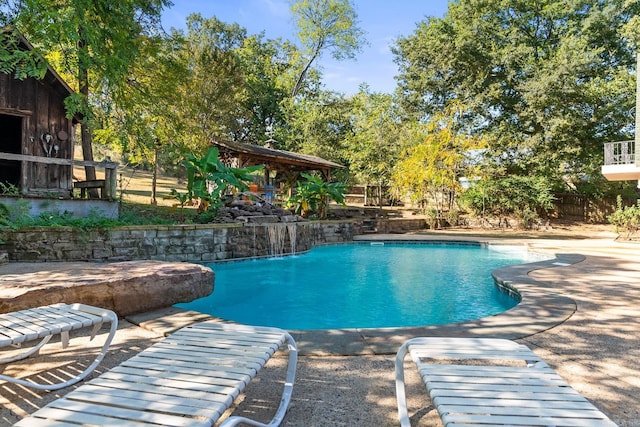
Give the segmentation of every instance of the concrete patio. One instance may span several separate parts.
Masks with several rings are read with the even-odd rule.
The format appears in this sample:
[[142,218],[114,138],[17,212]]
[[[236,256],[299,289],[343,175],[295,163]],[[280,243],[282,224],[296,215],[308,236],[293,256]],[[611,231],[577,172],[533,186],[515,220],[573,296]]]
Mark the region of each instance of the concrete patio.
[[[640,369],[637,365],[640,353],[640,243],[615,241],[613,233],[605,232],[587,235],[549,233],[498,236],[450,232],[376,236],[372,239],[459,239],[508,244],[525,244],[532,249],[562,255],[568,262],[523,273],[522,269],[512,270],[518,282],[530,288],[522,302],[538,299],[538,304],[529,305],[529,311],[496,316],[475,322],[438,327],[375,331],[361,330],[311,332],[293,332],[301,351],[293,400],[283,426],[397,426],[394,380],[393,353],[401,341],[415,335],[502,336],[515,339],[527,345],[542,357],[579,392],[590,400],[620,426],[640,426]],[[110,352],[96,373],[101,373],[161,338],[163,334],[204,316],[170,309],[129,317],[122,321]],[[277,405],[281,390],[273,385],[284,377],[285,357],[274,357],[248,387],[234,412],[268,420]],[[76,339],[80,344],[64,351],[52,344],[40,357],[5,367],[4,373],[42,378],[67,375],[68,371],[80,369],[85,359],[82,337]],[[10,425],[69,390],[43,393],[8,384],[0,384],[0,425]],[[408,369],[407,381],[410,414],[414,426],[439,426],[439,420],[414,369]]]

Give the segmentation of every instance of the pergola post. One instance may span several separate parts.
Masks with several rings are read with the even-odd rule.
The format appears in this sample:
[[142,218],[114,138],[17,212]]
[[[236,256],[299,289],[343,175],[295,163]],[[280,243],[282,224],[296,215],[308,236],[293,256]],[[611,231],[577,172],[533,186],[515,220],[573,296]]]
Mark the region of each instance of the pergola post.
[[269,185],[270,185],[270,171],[269,166],[265,164],[264,167],[264,171],[265,187]]

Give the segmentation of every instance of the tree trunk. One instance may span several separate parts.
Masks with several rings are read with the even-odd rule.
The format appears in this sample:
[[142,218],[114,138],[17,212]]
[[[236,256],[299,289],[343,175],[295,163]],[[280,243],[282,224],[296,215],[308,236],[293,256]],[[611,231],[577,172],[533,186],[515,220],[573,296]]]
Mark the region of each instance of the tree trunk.
[[292,91],[292,98],[296,97],[302,87],[305,78],[312,64],[317,57],[321,49],[321,45],[315,48],[315,50],[313,54],[306,64],[305,66],[299,75]]
[[[83,157],[84,161],[93,161],[92,140],[92,135],[91,130],[88,124],[87,114],[85,110],[83,119],[81,123],[81,137]],[[78,71],[79,93],[84,96],[84,101],[88,106],[89,90],[88,71],[85,64],[80,59],[78,62]],[[78,45],[78,49],[81,57],[88,55],[86,44],[84,40],[82,27],[78,31],[80,38]],[[86,180],[96,180],[95,166],[85,166],[85,170]],[[89,198],[99,198],[97,189],[89,189]]]
[[151,204],[153,205],[157,205],[156,193],[157,187],[157,181],[158,159],[158,149],[157,144],[154,150],[153,173],[152,177],[151,200]]

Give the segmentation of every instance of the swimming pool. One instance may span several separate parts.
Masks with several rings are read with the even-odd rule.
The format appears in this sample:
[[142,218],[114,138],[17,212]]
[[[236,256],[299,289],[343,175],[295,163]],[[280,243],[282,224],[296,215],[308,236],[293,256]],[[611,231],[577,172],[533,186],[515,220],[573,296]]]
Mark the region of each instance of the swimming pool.
[[366,243],[316,247],[307,253],[294,256],[208,264],[215,272],[215,290],[210,296],[176,306],[243,323],[300,330],[346,328],[374,328],[434,325],[466,321],[496,314],[515,306],[518,301],[495,288],[491,273],[495,268],[543,259],[541,255],[499,246],[484,246],[471,244],[427,243],[414,244],[400,243]]

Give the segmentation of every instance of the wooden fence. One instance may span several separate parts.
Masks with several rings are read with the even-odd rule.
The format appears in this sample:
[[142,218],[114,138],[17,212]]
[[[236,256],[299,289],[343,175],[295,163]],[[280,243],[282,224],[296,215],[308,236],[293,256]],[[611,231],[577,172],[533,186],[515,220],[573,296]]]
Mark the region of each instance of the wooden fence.
[[[556,194],[554,204],[556,213],[559,218],[572,219],[592,223],[604,223],[608,222],[607,217],[615,211],[617,201],[615,197],[606,197],[601,199],[595,200],[583,195],[571,194]],[[630,206],[635,204],[637,200],[630,198],[623,198],[623,206]]]
[[[555,213],[558,218],[593,223],[604,223],[608,222],[607,217],[615,211],[617,202],[615,197],[606,197],[601,199],[595,200],[584,195],[568,194],[555,194],[554,209]],[[377,205],[379,202],[378,187],[374,186],[351,186],[347,191],[346,197],[347,203],[370,205]],[[392,199],[387,194],[389,187],[383,187],[383,206],[389,206]],[[626,197],[623,201],[623,206],[630,206],[637,203],[636,199]]]

